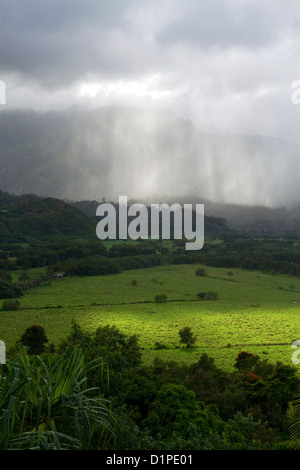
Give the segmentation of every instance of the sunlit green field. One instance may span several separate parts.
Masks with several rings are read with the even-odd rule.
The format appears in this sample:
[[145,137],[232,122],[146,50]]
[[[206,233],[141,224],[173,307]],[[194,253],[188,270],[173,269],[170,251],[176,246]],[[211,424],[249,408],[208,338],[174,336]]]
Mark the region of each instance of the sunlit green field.
[[[42,325],[45,329],[50,343],[58,344],[70,331],[72,318],[76,320],[85,329],[92,331],[100,325],[115,325],[127,335],[139,334],[145,363],[151,362],[156,356],[166,360],[175,360],[181,362],[194,362],[205,352],[214,357],[217,365],[227,370],[232,368],[237,353],[242,350],[250,351],[273,362],[278,360],[292,365],[291,358],[293,351],[291,344],[294,339],[300,339],[300,279],[286,276],[264,274],[252,271],[229,269],[234,275],[229,275],[227,269],[205,267],[208,276],[200,277],[195,275],[195,270],[200,266],[190,265],[164,266],[140,270],[128,271],[115,275],[77,278],[73,277],[51,282],[50,284],[26,291],[25,296],[19,299],[22,307],[21,311],[0,311],[0,337],[6,344],[8,349],[14,345],[26,328],[34,323]],[[179,330],[185,326],[190,326],[197,336],[197,342],[193,348],[187,349],[180,343]],[[196,293],[209,290],[218,291],[219,299],[215,301],[198,300]],[[155,303],[155,295],[161,293],[167,294],[167,303]],[[155,342],[163,343],[168,348],[160,350],[155,349]],[[131,284],[134,279],[138,282],[135,286]]]

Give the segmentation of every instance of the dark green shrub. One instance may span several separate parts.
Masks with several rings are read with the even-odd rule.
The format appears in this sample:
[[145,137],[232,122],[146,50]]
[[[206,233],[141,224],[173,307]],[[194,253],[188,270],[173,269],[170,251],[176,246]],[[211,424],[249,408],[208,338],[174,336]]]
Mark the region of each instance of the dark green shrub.
[[186,344],[187,349],[188,348],[192,346],[196,341],[197,337],[196,336],[192,331],[190,327],[186,326],[179,331],[180,341],[182,343]]
[[5,282],[10,282],[12,281],[12,277],[10,273],[9,272],[4,270],[0,270],[0,280],[7,281]]
[[0,299],[5,299],[21,297],[23,293],[22,289],[17,285],[11,282],[8,282],[0,280]]
[[198,298],[201,299],[205,299],[205,297],[206,293],[204,292],[199,292],[197,295]]
[[217,292],[215,291],[208,291],[206,292],[199,292],[197,295],[198,298],[202,300],[217,300],[219,297]]
[[41,354],[45,350],[45,345],[48,341],[44,328],[42,326],[34,324],[26,329],[24,333],[21,337],[20,341],[23,345],[28,347],[28,354],[37,355]]
[[155,297],[155,302],[158,303],[166,302],[167,300],[167,295],[165,294],[157,294]]
[[153,349],[159,350],[164,349],[168,349],[167,346],[159,342],[155,342],[155,348]]
[[3,303],[2,308],[2,310],[20,310],[21,308],[20,302],[17,300],[7,300]]
[[20,282],[27,281],[29,278],[29,276],[27,272],[26,271],[22,272],[19,276],[19,280]]
[[217,300],[219,297],[217,292],[213,291],[208,291],[205,296],[205,300]]
[[198,268],[195,272],[196,276],[206,276],[207,274],[206,270],[203,268]]

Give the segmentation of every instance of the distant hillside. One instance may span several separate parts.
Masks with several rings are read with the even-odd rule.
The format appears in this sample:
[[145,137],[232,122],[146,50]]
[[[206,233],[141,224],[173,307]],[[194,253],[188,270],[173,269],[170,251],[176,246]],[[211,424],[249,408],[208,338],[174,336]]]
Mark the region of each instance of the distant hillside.
[[100,200],[104,197],[116,201],[121,194],[133,199],[163,200],[169,197],[182,197],[193,195],[200,203],[201,198],[218,203],[280,207],[295,205],[300,202],[300,145],[271,137],[236,135],[212,135],[203,133],[188,120],[181,119],[172,113],[153,110],[115,107],[102,107],[93,112],[77,112],[73,110],[64,112],[0,111],[0,186],[3,190],[17,194],[34,193],[39,195],[74,200]]
[[[41,240],[46,240],[56,238],[85,238],[97,240],[96,233],[96,224],[99,219],[95,216],[97,206],[100,204],[96,201],[86,201],[69,203],[55,198],[44,198],[33,195],[24,195],[18,196],[7,193],[0,190],[0,241],[5,242],[27,242]],[[218,236],[228,231],[229,229],[224,218],[205,217],[205,230],[206,236]]]
[[[205,210],[205,232],[209,235],[217,235],[233,230],[239,232],[245,232],[257,235],[273,234],[279,236],[282,234],[300,234],[300,205],[290,209],[284,207],[275,209],[263,206],[246,206],[240,205],[215,203],[204,199],[200,199],[190,196],[191,197],[167,199],[165,202],[172,204],[177,202],[182,205],[186,203],[192,204],[203,203]],[[100,203],[99,201],[71,201],[69,202],[89,216],[94,216],[97,208]]]
[[[205,215],[204,214],[205,236],[217,237],[232,230],[228,225],[226,220],[222,217],[216,217]],[[79,209],[87,215],[94,217],[96,213],[96,210],[100,202],[93,200],[95,201],[83,201],[69,202],[71,204]],[[150,226],[150,215],[151,211],[150,206],[144,203],[148,209],[149,217],[149,228]],[[117,218],[118,216],[118,204],[112,202],[116,210]],[[173,229],[172,218],[171,219],[171,225],[170,229],[172,234]],[[128,204],[129,205],[137,201],[129,201]],[[130,222],[131,218],[128,218],[128,222]],[[193,224],[193,228],[195,231],[195,227]]]
[[272,208],[260,205],[246,205],[217,203],[201,198],[200,199],[190,196],[191,197],[168,199],[169,203],[179,202],[180,204],[189,203],[194,204],[199,203],[203,203],[205,208],[205,214],[212,217],[225,219],[228,226],[233,230],[251,232],[256,234],[275,233],[279,235],[283,233],[286,234],[289,232],[295,234],[296,232],[300,234],[300,204],[290,208],[284,207]]
[[[95,200],[75,201],[64,201],[54,198],[45,198],[34,195],[12,195],[0,190],[0,242],[26,242],[59,238],[83,238],[96,240],[96,225],[98,220],[95,216],[99,202]],[[218,204],[203,200],[205,207],[205,237],[217,237],[234,232],[243,232],[261,234],[300,234],[300,208],[296,207],[292,210],[282,209],[272,209],[265,207],[252,207],[224,204]],[[175,200],[181,204],[188,203],[200,202],[191,198],[183,199],[179,198]],[[175,202],[170,199],[169,204]]]
[[28,195],[16,196],[0,191],[0,241],[5,242],[23,242],[43,240],[58,238],[95,238],[95,228],[96,224],[95,220],[89,217],[76,208],[60,200],[52,198],[43,198],[32,195]]
[[242,206],[230,204],[219,204],[208,202],[205,205],[206,209],[206,213],[210,214],[216,217],[222,217],[226,218],[228,225],[236,230],[252,232],[264,234],[265,232],[272,233],[291,233],[300,232],[300,207],[296,206],[289,209],[285,207],[273,208],[261,206]]

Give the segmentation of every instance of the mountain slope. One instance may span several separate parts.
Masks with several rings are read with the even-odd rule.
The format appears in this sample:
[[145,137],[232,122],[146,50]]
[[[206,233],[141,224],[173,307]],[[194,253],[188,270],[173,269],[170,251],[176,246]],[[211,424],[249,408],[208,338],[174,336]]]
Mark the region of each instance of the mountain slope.
[[171,196],[180,197],[191,195],[216,202],[240,204],[252,204],[280,206],[295,204],[300,201],[300,146],[283,140],[257,136],[219,136],[204,134],[189,121],[181,119],[171,113],[146,109],[107,107],[91,112],[57,112],[47,113],[4,111],[0,113],[0,186],[3,190],[20,194],[31,192],[41,195],[79,200],[107,198],[117,200],[119,195],[126,195],[130,198],[144,198],[155,202]]
[[35,240],[37,241],[58,238],[87,238],[96,239],[95,230],[96,224],[95,220],[89,217],[74,207],[60,200],[52,198],[43,198],[32,195],[15,196],[4,193],[0,190],[0,240],[10,242],[26,242]]

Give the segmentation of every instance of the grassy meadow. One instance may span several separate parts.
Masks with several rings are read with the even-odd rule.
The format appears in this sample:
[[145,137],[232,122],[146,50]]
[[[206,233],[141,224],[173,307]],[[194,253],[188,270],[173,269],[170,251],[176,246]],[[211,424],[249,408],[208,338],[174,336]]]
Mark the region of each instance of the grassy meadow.
[[[24,296],[20,298],[21,311],[0,311],[0,337],[6,344],[7,350],[14,345],[26,328],[35,323],[44,326],[50,343],[58,344],[70,331],[72,318],[76,320],[84,329],[92,331],[100,325],[114,325],[127,335],[138,334],[143,350],[143,359],[146,364],[152,362],[155,357],[189,363],[194,362],[205,352],[214,358],[219,367],[230,370],[239,351],[246,350],[274,362],[278,360],[290,365],[292,353],[291,343],[295,339],[300,339],[300,282],[298,278],[282,275],[271,275],[249,270],[204,267],[208,276],[196,276],[195,271],[200,265],[173,265],[127,271],[114,275],[86,277],[67,277],[26,291]],[[185,326],[190,326],[198,338],[195,346],[188,349],[180,343],[179,330]],[[216,291],[220,299],[213,301],[197,299],[197,293],[201,291]],[[167,295],[167,302],[155,303],[155,295],[163,293]],[[155,349],[156,342],[166,345],[166,349]],[[32,270],[28,273],[33,277],[43,270]],[[136,285],[131,284],[136,279]]]

